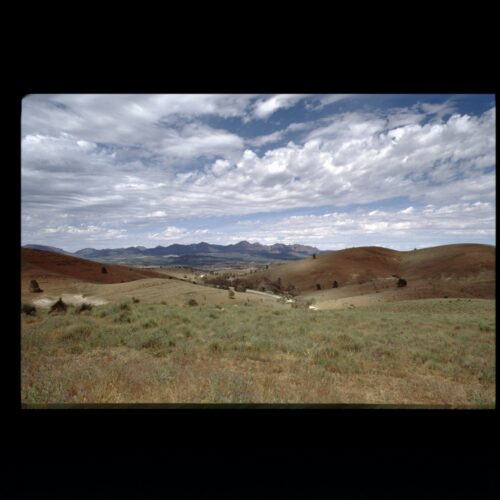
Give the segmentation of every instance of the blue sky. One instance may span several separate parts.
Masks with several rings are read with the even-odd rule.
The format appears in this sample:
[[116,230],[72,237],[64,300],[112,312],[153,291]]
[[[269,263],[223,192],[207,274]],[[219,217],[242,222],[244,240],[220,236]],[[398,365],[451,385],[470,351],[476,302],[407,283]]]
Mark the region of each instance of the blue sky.
[[278,242],[309,244],[324,250],[369,245],[383,246],[402,250],[459,242],[495,243],[495,145],[496,107],[494,95],[316,94],[166,94],[162,95],[32,94],[22,101],[22,244],[39,243],[75,251],[84,247],[107,248],[201,242],[227,244],[245,240],[270,244]]

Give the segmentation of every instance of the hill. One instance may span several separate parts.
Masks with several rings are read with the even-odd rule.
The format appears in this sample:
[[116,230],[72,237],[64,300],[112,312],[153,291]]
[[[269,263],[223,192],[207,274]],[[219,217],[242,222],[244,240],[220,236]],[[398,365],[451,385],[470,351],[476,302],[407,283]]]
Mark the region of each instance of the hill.
[[414,282],[446,280],[455,282],[466,279],[473,280],[494,280],[495,262],[495,247],[481,244],[455,244],[410,251],[400,251],[379,247],[362,247],[322,253],[316,257],[282,264],[272,264],[269,269],[252,275],[247,279],[255,285],[268,281],[276,282],[279,278],[284,287],[292,285],[301,293],[317,290],[317,283],[323,289],[331,289],[334,280],[338,282],[340,288],[349,285],[359,285],[386,280],[393,288],[398,276],[410,282]]
[[72,256],[41,250],[26,248],[21,248],[21,279],[23,291],[29,289],[29,283],[31,279],[37,279],[43,290],[43,281],[49,277],[51,281],[58,280],[76,280],[93,283],[108,284],[127,282],[147,278],[166,278],[165,274],[161,274],[149,269],[132,269],[117,265],[105,264],[107,273],[102,273],[102,264],[92,261]]

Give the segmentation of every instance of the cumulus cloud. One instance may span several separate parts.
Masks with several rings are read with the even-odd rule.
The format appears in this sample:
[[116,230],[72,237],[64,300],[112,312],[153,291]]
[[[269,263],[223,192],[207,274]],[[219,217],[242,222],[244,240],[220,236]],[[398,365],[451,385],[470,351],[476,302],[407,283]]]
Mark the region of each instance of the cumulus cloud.
[[[71,236],[93,241],[132,241],[134,233],[154,239],[197,237],[195,233],[182,229],[181,219],[189,217],[205,218],[327,206],[343,207],[404,197],[410,201],[400,216],[419,215],[418,206],[425,203],[443,207],[455,204],[495,203],[495,107],[480,114],[458,113],[453,102],[427,105],[424,101],[408,107],[345,112],[303,122],[295,120],[285,127],[267,134],[247,137],[242,132],[203,122],[204,115],[244,120],[245,116],[263,119],[304,99],[303,95],[254,96],[250,95],[85,96],[73,95],[34,95],[23,100],[22,129],[22,240]],[[372,209],[366,215],[368,221],[363,230],[378,232],[388,220],[373,220],[383,215]],[[166,229],[148,228],[152,221],[169,224]],[[398,230],[405,230],[408,221],[400,220]],[[292,142],[287,139],[289,133],[294,133]]]

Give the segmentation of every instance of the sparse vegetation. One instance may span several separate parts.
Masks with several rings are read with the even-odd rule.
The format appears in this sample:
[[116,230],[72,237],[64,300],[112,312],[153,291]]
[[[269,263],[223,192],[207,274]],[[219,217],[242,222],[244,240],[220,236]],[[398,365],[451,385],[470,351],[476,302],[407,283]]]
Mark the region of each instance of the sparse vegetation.
[[39,287],[39,286],[38,282],[34,279],[30,281],[30,291],[33,293],[40,293],[44,291]]
[[21,308],[21,312],[27,315],[33,316],[36,315],[36,307],[30,304],[23,304]]
[[189,302],[188,300],[187,305],[192,306],[197,306],[198,304],[198,302],[194,299],[189,299]]
[[85,311],[91,311],[92,309],[92,305],[87,303],[83,303],[77,307],[75,311],[78,315],[79,314]]
[[495,305],[493,300],[431,300],[403,301],[362,308],[327,311],[309,311],[305,300],[297,308],[231,305],[224,308],[207,305],[194,308],[140,303],[124,309],[118,304],[96,306],[84,315],[22,315],[22,399],[23,403],[122,402],[171,402],[370,403],[478,405],[495,406]]
[[49,313],[58,312],[66,312],[67,310],[67,304],[65,304],[62,300],[62,298],[58,298],[60,299],[52,305],[49,311]]

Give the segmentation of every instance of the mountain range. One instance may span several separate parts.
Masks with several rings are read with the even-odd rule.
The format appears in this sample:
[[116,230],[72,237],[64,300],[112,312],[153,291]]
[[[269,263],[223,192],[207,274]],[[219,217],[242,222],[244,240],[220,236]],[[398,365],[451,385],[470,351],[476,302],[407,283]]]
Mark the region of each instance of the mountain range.
[[179,244],[149,248],[141,246],[111,249],[103,249],[85,248],[72,253],[66,251],[59,248],[41,245],[25,245],[24,248],[49,251],[69,255],[77,256],[85,259],[133,265],[187,265],[192,266],[260,263],[301,259],[322,252],[318,249],[311,246],[296,244],[289,245],[283,244],[264,245],[259,243],[250,243],[246,241],[242,241],[236,244],[222,245],[210,244],[206,242],[185,245]]

